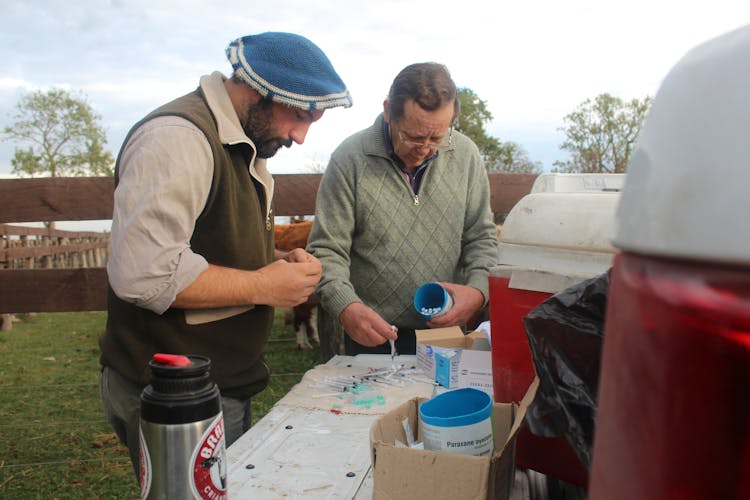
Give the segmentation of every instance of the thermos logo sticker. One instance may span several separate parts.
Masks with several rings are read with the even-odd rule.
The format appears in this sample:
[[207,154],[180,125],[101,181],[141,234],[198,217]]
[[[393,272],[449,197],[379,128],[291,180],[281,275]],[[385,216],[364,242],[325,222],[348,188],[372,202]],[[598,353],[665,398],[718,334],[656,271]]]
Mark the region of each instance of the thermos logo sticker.
[[146,443],[141,429],[139,427],[139,439],[140,443],[139,450],[139,470],[141,490],[141,498],[143,499],[147,497],[150,491],[152,470],[150,458],[150,454],[148,452]]
[[196,498],[216,500],[227,500],[227,494],[226,485],[227,481],[225,457],[226,451],[223,422],[223,413],[219,414],[202,436],[192,455],[190,463],[192,467],[191,488]]

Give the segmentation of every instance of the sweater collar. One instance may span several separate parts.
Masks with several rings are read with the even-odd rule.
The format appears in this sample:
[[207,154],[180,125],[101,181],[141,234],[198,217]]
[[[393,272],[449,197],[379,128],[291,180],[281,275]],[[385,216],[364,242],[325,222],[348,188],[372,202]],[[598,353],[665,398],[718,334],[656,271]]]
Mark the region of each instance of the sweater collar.
[[378,156],[389,159],[391,157],[389,156],[384,136],[382,132],[385,121],[382,112],[376,118],[372,127],[366,129],[367,139],[364,143],[364,153],[367,155],[371,155]]

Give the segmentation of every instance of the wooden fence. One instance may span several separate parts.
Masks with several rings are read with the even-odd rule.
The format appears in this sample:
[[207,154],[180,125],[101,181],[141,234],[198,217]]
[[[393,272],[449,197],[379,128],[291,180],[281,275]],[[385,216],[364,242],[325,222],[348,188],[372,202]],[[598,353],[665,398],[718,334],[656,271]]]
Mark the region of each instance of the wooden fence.
[[[88,234],[83,240],[44,233],[45,229],[23,228],[41,240],[57,238],[57,245],[91,257],[84,264],[80,261],[77,267],[55,266],[54,255],[65,253],[38,245],[22,251],[7,246],[1,249],[0,264],[0,313],[51,312],[105,310],[107,279],[104,254],[96,258],[96,251],[106,247],[106,243],[90,241],[95,233],[73,233],[77,235]],[[87,177],[82,178],[8,179],[0,182],[0,227],[8,228],[7,223],[100,220],[112,219],[114,180],[109,177]],[[301,216],[314,214],[317,190],[322,174],[276,174],[275,216]],[[490,174],[492,212],[506,214],[519,199],[529,192],[536,175],[530,174]],[[25,259],[41,259],[45,264],[31,268],[13,268],[7,263]],[[8,231],[20,231],[16,225]],[[13,235],[19,238],[23,235],[17,233]]]
[[46,227],[45,228],[0,224],[0,269],[11,269],[103,267],[106,263],[109,241],[109,232],[89,232],[67,231]]

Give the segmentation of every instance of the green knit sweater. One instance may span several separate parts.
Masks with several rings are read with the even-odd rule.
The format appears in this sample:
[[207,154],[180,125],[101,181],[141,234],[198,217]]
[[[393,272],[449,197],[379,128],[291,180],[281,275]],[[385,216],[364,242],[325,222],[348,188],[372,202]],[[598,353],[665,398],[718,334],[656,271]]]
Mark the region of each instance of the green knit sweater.
[[322,305],[335,319],[351,302],[360,301],[371,307],[388,322],[406,328],[426,328],[425,321],[415,312],[412,302],[415,291],[425,281],[444,281],[469,285],[481,290],[487,302],[489,269],[497,262],[497,235],[490,208],[488,179],[476,146],[464,135],[454,131],[452,145],[432,160],[426,170],[417,197],[396,164],[387,154],[382,132],[383,118],[381,114],[372,126],[346,139],[333,153],[320,185],[316,201],[316,214],[307,249],[323,263],[323,277],[317,289]]

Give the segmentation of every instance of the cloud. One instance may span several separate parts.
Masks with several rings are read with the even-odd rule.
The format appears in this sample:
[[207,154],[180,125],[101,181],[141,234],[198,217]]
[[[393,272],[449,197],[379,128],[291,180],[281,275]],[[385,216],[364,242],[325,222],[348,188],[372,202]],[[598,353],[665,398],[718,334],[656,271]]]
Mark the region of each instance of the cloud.
[[5,91],[15,91],[19,89],[32,90],[34,89],[33,85],[26,81],[20,79],[0,77],[0,92]]
[[[61,86],[83,91],[101,116],[109,138],[109,146],[116,152],[130,126],[154,107],[196,88],[199,76],[215,70],[230,72],[224,53],[228,41],[245,34],[267,31],[294,31],[309,37],[324,49],[351,91],[355,107],[345,110],[330,110],[319,124],[312,127],[304,146],[295,146],[286,156],[273,159],[268,165],[297,162],[302,172],[306,164],[324,161],[343,138],[373,122],[395,74],[408,64],[419,61],[438,61],[447,65],[458,85],[472,88],[495,116],[487,131],[523,144],[532,159],[552,157],[558,143],[562,118],[585,99],[606,92],[625,98],[653,95],[669,69],[687,50],[707,39],[739,26],[739,20],[750,19],[750,3],[722,0],[710,2],[632,0],[624,2],[586,0],[517,2],[364,0],[356,3],[342,0],[322,1],[276,0],[271,9],[268,3],[188,0],[85,0],[70,2],[36,0],[5,2],[0,20],[0,60],[4,61],[0,84],[0,127],[7,123],[6,115],[23,91]],[[0,141],[0,172],[8,171],[13,146]]]

